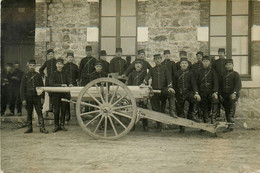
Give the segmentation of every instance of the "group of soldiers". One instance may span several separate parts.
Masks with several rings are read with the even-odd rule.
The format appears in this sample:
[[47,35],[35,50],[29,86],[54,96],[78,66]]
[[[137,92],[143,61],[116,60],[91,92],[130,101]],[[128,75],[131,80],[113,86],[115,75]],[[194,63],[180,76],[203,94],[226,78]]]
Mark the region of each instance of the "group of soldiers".
[[[74,53],[67,53],[66,64],[62,58],[55,59],[54,52],[51,48],[47,52],[47,60],[39,70],[40,73],[35,72],[35,60],[30,60],[28,63],[29,72],[24,75],[20,87],[22,101],[26,106],[28,114],[28,130],[24,133],[30,133],[33,131],[32,126],[32,110],[34,106],[38,115],[41,133],[49,133],[44,127],[42,112],[42,106],[44,95],[37,96],[36,91],[36,87],[43,86],[43,77],[46,76],[45,86],[84,86],[94,79],[103,77],[107,77],[109,73],[117,73],[128,78],[125,84],[139,86],[149,85],[154,89],[161,90],[161,93],[154,93],[150,100],[153,111],[165,113],[167,100],[169,104],[169,115],[175,118],[179,117],[186,118],[184,107],[186,100],[189,104],[187,118],[197,122],[203,121],[205,123],[215,123],[217,117],[220,117],[220,109],[222,104],[225,110],[226,119],[229,125],[225,132],[231,131],[235,128],[233,126],[236,107],[236,101],[238,100],[241,87],[241,81],[238,73],[233,70],[233,60],[230,58],[225,58],[225,49],[221,48],[218,51],[219,59],[213,60],[208,56],[203,55],[203,52],[199,51],[196,55],[198,61],[193,65],[187,58],[187,52],[183,51],[179,52],[180,61],[176,63],[171,60],[171,50],[164,50],[163,55],[159,54],[154,55],[155,66],[153,68],[145,59],[145,54],[144,50],[138,50],[138,55],[134,61],[130,63],[132,57],[127,57],[127,61],[122,58],[122,49],[117,47],[115,52],[116,56],[108,64],[106,50],[101,50],[99,59],[92,56],[92,46],[86,46],[86,57],[80,60],[79,68],[74,62]],[[54,110],[54,127],[53,132],[68,130],[64,127],[66,114],[70,115],[70,104],[60,100],[64,98],[70,99],[70,95],[66,93],[49,93],[51,106]],[[144,132],[148,130],[148,121],[144,118],[143,123]],[[162,124],[157,122],[157,131],[162,131]],[[140,102],[138,106],[147,108],[147,103]],[[180,126],[180,133],[185,133],[185,127]],[[46,74],[44,71],[46,67]]]
[[[9,105],[10,114],[9,115],[12,116],[16,114],[17,116],[21,116],[22,114],[22,103],[20,97],[20,86],[22,78],[24,74],[24,73],[20,68],[20,64],[19,62],[16,62],[12,63],[7,63],[5,67],[3,69],[1,75],[1,116],[7,115],[6,112],[7,105]],[[17,111],[15,114],[15,107]]]

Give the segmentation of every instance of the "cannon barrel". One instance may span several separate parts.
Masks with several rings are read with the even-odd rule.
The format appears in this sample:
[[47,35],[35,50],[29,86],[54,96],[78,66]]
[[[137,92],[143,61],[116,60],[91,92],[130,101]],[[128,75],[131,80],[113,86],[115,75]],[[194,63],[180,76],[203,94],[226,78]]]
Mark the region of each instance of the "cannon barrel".
[[[64,93],[70,93],[72,98],[73,97],[76,98],[84,87],[37,87],[36,90],[38,95],[42,94],[44,92]],[[151,93],[159,93],[162,91],[158,90],[152,90],[150,86],[141,87],[139,86],[128,86],[128,87],[133,94],[135,98],[145,98],[149,97]],[[92,87],[88,90],[93,94],[97,94],[97,92],[96,87]],[[112,91],[116,88],[114,86],[110,86],[110,91]],[[124,93],[123,89],[119,89],[119,91],[118,92],[123,94]],[[104,88],[105,90],[105,87]]]

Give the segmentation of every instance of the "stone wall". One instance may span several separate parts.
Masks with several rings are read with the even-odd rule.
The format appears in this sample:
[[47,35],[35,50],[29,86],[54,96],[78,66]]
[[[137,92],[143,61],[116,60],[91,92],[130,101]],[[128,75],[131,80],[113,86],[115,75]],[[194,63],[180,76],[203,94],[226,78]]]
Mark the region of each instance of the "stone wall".
[[[53,0],[53,1],[42,3],[36,3],[36,10],[46,13],[46,20],[44,17],[44,22],[37,22],[40,24],[35,27],[42,28],[46,28],[46,32],[49,38],[42,41],[39,39],[34,40],[36,44],[35,53],[36,58],[43,62],[46,58],[46,50],[51,48],[54,49],[55,55],[56,58],[61,57],[65,57],[68,52],[74,52],[75,58],[77,64],[81,58],[85,56],[85,45],[92,45],[93,51],[94,56],[97,56],[98,50],[98,42],[87,42],[87,27],[99,27],[99,3],[90,3],[84,0],[76,0],[72,1],[64,0]],[[42,10],[43,8],[47,8],[46,11]],[[37,31],[36,33],[36,39],[37,37]]]
[[197,27],[200,26],[200,4],[197,0],[185,1],[177,0],[179,1],[163,0],[158,1],[154,0],[150,0],[143,2],[138,2],[138,17],[141,15],[140,19],[138,18],[138,26],[144,26],[148,27],[149,33],[149,41],[146,43],[138,43],[138,48],[145,48],[148,57],[151,62],[152,58],[152,55],[158,53],[162,53],[164,49],[169,49],[173,55],[175,61],[179,61],[178,56],[180,50],[184,50],[188,52],[188,57],[192,62],[196,61],[195,55],[198,50],[200,50],[200,43],[196,40],[197,34]]

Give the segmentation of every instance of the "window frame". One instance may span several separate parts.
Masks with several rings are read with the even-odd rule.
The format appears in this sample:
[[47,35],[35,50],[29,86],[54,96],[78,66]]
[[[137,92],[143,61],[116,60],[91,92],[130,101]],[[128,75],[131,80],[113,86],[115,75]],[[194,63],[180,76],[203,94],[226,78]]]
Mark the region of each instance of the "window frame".
[[[110,16],[102,16],[102,0],[100,0],[99,7],[99,39],[98,50],[100,53],[101,49],[101,38],[104,37],[104,38],[107,37],[116,38],[116,48],[119,47],[121,47],[121,38],[131,38],[135,37],[135,53],[132,55],[125,55],[123,49],[123,53],[122,56],[132,56],[136,57],[137,55],[137,48],[138,44],[137,39],[138,33],[137,35],[138,29],[138,0],[135,0],[135,16],[130,15],[128,16],[121,16],[121,0],[116,0],[116,16],[112,16],[115,17],[116,17],[116,36],[102,36],[101,32],[102,30],[101,22],[102,18],[103,17],[108,17]],[[121,17],[136,17],[136,32],[135,36],[121,36]],[[107,56],[115,56],[115,52],[114,54]]]
[[[217,56],[215,55],[211,55],[211,40],[210,42],[211,37],[226,37],[226,57],[239,56],[244,56],[246,55],[232,55],[232,36],[233,38],[232,31],[232,16],[248,16],[248,35],[235,35],[235,37],[247,36],[248,40],[248,53],[246,56],[248,56],[248,74],[240,74],[240,76],[243,81],[247,81],[252,80],[251,77],[251,63],[252,59],[251,40],[251,35],[252,15],[252,1],[250,0],[248,0],[248,14],[236,14],[232,15],[232,0],[226,0],[226,13],[225,15],[211,15],[211,9],[210,11],[211,1],[210,1],[209,5],[209,41],[208,48],[210,56]],[[226,35],[217,36],[215,35],[212,36],[210,32],[211,28],[210,25],[212,16],[214,17],[214,16],[218,17],[219,16],[226,16]]]

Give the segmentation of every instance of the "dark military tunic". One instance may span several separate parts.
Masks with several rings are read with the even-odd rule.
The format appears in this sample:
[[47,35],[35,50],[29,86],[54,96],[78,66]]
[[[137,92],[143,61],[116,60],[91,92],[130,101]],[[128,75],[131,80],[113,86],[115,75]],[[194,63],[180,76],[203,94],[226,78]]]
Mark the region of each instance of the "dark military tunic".
[[[68,99],[70,98],[70,94],[68,93],[53,93],[54,114],[54,121],[55,127],[62,126],[64,126],[65,120],[66,107],[67,107],[69,103],[61,101],[62,98]],[[56,70],[50,78],[50,85],[56,87],[60,87],[63,85],[61,84],[66,84],[68,86],[71,84],[67,75],[65,71],[60,72]],[[61,111],[61,116],[59,116],[59,114]]]
[[86,56],[88,57],[83,58],[80,63],[79,68],[79,79],[81,79],[81,86],[83,86],[89,83],[90,81],[90,74],[95,71],[94,65],[95,65],[96,60],[95,58],[91,56],[90,57]]
[[219,88],[218,79],[215,70],[210,67],[208,68],[203,68],[197,71],[197,82],[199,90],[199,93],[201,97],[200,107],[203,115],[203,120],[205,123],[209,123],[209,117],[211,109],[212,109],[212,123],[214,118],[215,119],[217,112],[218,107],[217,102],[218,104],[218,99],[213,98],[212,95],[214,92],[218,92]]
[[47,76],[45,85],[48,86],[49,86],[49,80],[51,75],[55,72],[57,68],[56,69],[56,64],[57,60],[54,58],[52,59],[50,59],[45,62],[41,67],[39,70],[39,71],[42,76],[46,75],[44,73],[45,68],[47,68]]
[[17,107],[17,112],[20,113],[22,112],[22,104],[20,96],[20,87],[23,75],[24,75],[24,72],[22,70],[18,69],[16,69],[12,74],[11,91],[12,89],[11,95],[12,99],[11,97],[10,110],[13,114],[14,113],[15,107],[16,105]]
[[119,73],[119,75],[122,75],[125,71],[127,67],[126,65],[126,61],[120,57],[115,57],[110,61],[109,68],[109,73]]
[[225,73],[226,69],[225,70],[226,59],[222,58],[218,59],[214,61],[213,60],[212,68],[215,69],[216,72],[218,77],[219,82],[220,82],[221,76]]
[[102,72],[98,72],[94,71],[96,72],[92,72],[90,76],[90,79],[91,81],[99,78],[106,77],[109,75],[105,72],[101,71]]
[[40,87],[44,86],[42,78],[40,74],[34,71],[35,72],[29,72],[27,73],[23,76],[20,88],[21,99],[22,101],[26,100],[27,106],[26,104],[27,116],[28,126],[31,127],[32,125],[32,121],[33,107],[34,107],[38,116],[38,120],[41,127],[45,126],[44,125],[44,123],[42,113],[42,109],[41,98],[44,98],[44,93],[41,94],[43,95],[38,96],[36,91],[36,87]]
[[136,72],[138,71],[134,71],[129,74],[127,84],[130,85],[134,86],[138,86],[142,84],[146,75],[146,74],[145,72],[141,70],[142,71]]
[[198,71],[203,68],[202,62],[200,61],[196,62],[196,63],[192,65],[192,70],[196,76],[198,72]]
[[[197,113],[196,100],[194,97],[195,92],[198,92],[198,89],[196,81],[192,71],[188,70],[182,71],[183,70],[178,70],[174,76],[173,83],[173,88],[175,89],[176,99],[177,100],[176,105],[177,112],[178,116],[183,117],[184,117],[184,110],[183,110],[186,99],[191,104],[192,108],[191,108],[193,116]],[[188,118],[192,119],[191,115],[188,115]]]
[[[137,59],[139,60],[137,61],[142,61],[142,70],[146,75],[147,73],[147,69],[149,69],[149,71],[152,67],[148,62],[142,59]],[[123,73],[127,76],[132,72],[135,70],[135,63],[137,60],[136,60],[126,69],[127,70]]]
[[69,62],[65,64],[63,68],[66,73],[68,76],[69,83],[73,84],[73,86],[77,86],[78,72],[78,66],[75,64],[71,62]]
[[166,68],[165,66],[161,64],[162,65],[157,65],[151,69],[145,78],[145,82],[148,83],[148,81],[151,77],[152,79],[152,85],[153,89],[162,89],[166,88],[172,83],[172,79],[171,74]]
[[162,65],[165,65],[167,69],[167,71],[168,69],[170,73],[173,77],[174,75],[177,71],[176,63],[175,62],[168,59],[165,59],[162,63]]
[[209,67],[205,69],[203,68],[199,70],[198,69],[197,76],[197,82],[200,94],[207,94],[215,92],[218,92],[219,85],[218,82],[217,74],[216,74],[215,70]]
[[104,60],[99,60],[101,61],[103,66],[102,71],[106,73],[109,73],[109,63],[108,62]]
[[[180,61],[176,63],[177,72],[179,70],[181,70]],[[188,62],[188,69],[191,70],[192,68],[192,64],[189,60]]]

